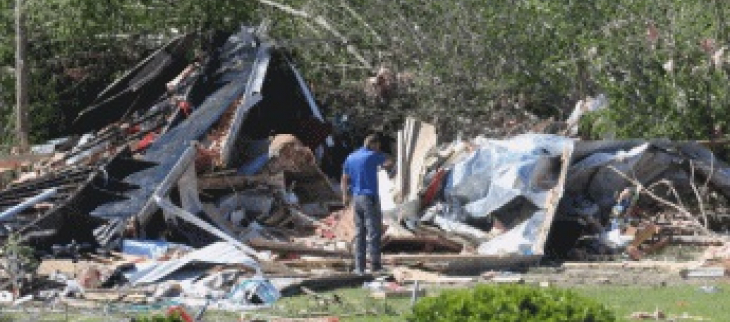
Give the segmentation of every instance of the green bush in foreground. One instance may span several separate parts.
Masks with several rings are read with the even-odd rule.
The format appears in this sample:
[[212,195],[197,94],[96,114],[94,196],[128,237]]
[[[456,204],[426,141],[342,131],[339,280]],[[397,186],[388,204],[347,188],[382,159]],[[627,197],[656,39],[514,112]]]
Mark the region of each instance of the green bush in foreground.
[[407,321],[545,321],[551,321],[571,322],[576,321],[595,322],[616,321],[614,313],[595,301],[575,294],[571,291],[551,288],[545,289],[519,285],[500,285],[496,286],[480,285],[473,289],[451,290],[445,291],[437,297],[425,298],[419,301],[414,308],[413,313],[407,317]]
[[134,322],[186,322],[180,314],[167,314],[165,315],[159,314],[155,315],[144,316],[138,317],[132,320]]

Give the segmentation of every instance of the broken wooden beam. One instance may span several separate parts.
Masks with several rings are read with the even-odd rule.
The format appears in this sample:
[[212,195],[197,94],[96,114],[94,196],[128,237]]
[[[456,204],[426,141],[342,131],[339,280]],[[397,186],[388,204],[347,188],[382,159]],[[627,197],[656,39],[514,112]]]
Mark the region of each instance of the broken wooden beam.
[[725,267],[698,267],[696,268],[691,268],[683,271],[681,275],[686,278],[720,278],[725,276],[726,271]]
[[562,267],[568,269],[647,269],[656,270],[660,269],[669,270],[679,270],[684,269],[697,264],[688,262],[688,263],[664,261],[641,261],[639,262],[571,262],[563,263]]
[[522,255],[506,256],[484,255],[468,255],[446,254],[399,254],[397,255],[383,255],[383,262],[394,265],[411,265],[416,264],[437,271],[452,274],[460,274],[469,275],[491,269],[502,269],[522,267],[536,264],[542,256],[538,255]]
[[473,277],[464,277],[444,276],[440,274],[424,270],[405,267],[396,267],[392,270],[392,274],[396,281],[403,283],[408,283],[417,281],[432,284],[457,284],[472,283],[477,281],[477,278]]
[[407,249],[421,251],[429,253],[434,252],[450,252],[457,253],[461,252],[463,245],[453,241],[437,236],[397,236],[399,237],[386,236],[383,241],[382,247],[384,250],[391,249]]
[[302,279],[291,284],[282,287],[280,291],[283,296],[290,296],[300,294],[302,290],[301,287],[306,287],[311,290],[318,292],[335,289],[340,289],[344,287],[362,287],[364,282],[372,280],[373,276],[367,274],[363,275],[347,273],[336,273],[325,276],[321,276]]
[[500,262],[498,261],[507,262],[520,257],[533,257],[537,258],[540,256],[524,256],[518,255],[510,256],[488,255],[462,254],[392,254],[390,255],[384,255],[384,259],[395,262],[404,261],[491,261]]
[[348,267],[353,265],[353,259],[329,258],[322,258],[320,259],[309,259],[287,260],[277,261],[280,263],[289,267],[304,268],[336,267]]
[[515,275],[499,276],[499,275],[493,277],[489,280],[494,283],[503,284],[523,284],[525,281],[523,277],[519,275]]
[[709,236],[689,236],[675,235],[671,237],[671,244],[695,245],[699,245],[706,246],[713,245],[720,246],[725,244],[727,240],[725,238]]
[[265,250],[280,252],[325,256],[347,257],[351,256],[348,252],[340,250],[329,250],[321,248],[317,248],[304,245],[266,240],[258,238],[255,238],[248,241],[248,245],[255,249],[260,250],[258,251]]
[[266,185],[284,189],[285,187],[284,173],[279,173],[274,175],[256,175],[252,176],[244,175],[233,175],[211,176],[202,177],[198,178],[198,188],[203,190],[208,189],[244,189],[259,185]]
[[0,156],[0,168],[4,169],[11,168],[16,168],[25,164],[35,163],[40,161],[44,161],[49,159],[54,156],[54,153],[44,153],[40,154],[32,154],[10,155],[4,155]]
[[[415,291],[411,289],[402,289],[400,290],[380,290],[371,292],[370,297],[378,299],[397,298],[411,297]],[[418,297],[422,297],[425,296],[425,289],[421,288],[416,291]]]

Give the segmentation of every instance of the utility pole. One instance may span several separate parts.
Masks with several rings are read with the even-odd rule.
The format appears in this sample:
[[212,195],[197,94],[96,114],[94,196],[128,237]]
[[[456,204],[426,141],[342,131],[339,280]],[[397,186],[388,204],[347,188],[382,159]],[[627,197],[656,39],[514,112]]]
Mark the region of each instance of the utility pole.
[[15,72],[16,76],[16,132],[20,153],[25,153],[29,150],[28,127],[28,116],[27,112],[28,104],[27,81],[27,74],[26,53],[27,41],[25,31],[25,18],[23,14],[23,0],[15,0],[15,7],[16,51],[16,68]]

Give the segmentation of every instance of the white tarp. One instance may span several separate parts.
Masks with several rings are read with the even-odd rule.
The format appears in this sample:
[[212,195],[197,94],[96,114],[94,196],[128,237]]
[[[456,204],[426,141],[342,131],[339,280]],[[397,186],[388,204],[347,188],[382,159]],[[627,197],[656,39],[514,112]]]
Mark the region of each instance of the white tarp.
[[448,177],[445,192],[447,199],[462,203],[468,215],[474,218],[482,218],[488,216],[520,196],[528,200],[538,209],[545,207],[547,192],[553,187],[559,171],[550,167],[550,159],[558,157],[569,147],[573,145],[573,139],[558,136],[537,134],[527,134],[504,140],[476,139],[478,148],[462,161],[456,164]]
[[453,213],[455,208],[459,208],[466,213],[466,218],[459,218],[454,213],[445,215],[456,220],[477,220],[494,216],[501,210],[507,218],[507,232],[481,244],[477,252],[484,255],[533,255],[536,249],[539,253],[543,245],[539,245],[541,228],[546,224],[549,191],[557,185],[560,174],[560,158],[565,151],[572,151],[575,140],[559,136],[539,134],[527,134],[504,140],[475,139],[477,147],[469,156],[455,164],[447,180],[445,194]]
[[[634,179],[645,187],[661,179],[673,179],[676,188],[688,185],[689,175],[686,164],[692,160],[697,174],[707,177],[723,193],[730,196],[730,167],[716,159],[709,150],[695,143],[675,143],[667,140],[581,141],[559,136],[536,134],[528,134],[504,140],[475,139],[476,148],[459,162],[455,163],[448,177],[444,191],[446,202],[444,209],[436,213],[448,219],[478,226],[483,224],[482,219],[499,219],[508,231],[479,245],[478,252],[484,255],[528,255],[539,254],[546,234],[555,214],[552,210],[565,194],[556,216],[563,216],[578,213],[602,219],[616,202],[616,194],[625,188],[634,185]],[[564,151],[570,151],[568,168],[564,186],[556,185],[561,173],[558,159]],[[604,237],[625,243],[612,231],[607,231]]]
[[509,231],[487,242],[481,244],[478,249],[478,253],[482,255],[533,255],[533,245],[537,240],[540,228],[543,224],[545,219],[545,212],[538,212],[529,219],[521,223]]

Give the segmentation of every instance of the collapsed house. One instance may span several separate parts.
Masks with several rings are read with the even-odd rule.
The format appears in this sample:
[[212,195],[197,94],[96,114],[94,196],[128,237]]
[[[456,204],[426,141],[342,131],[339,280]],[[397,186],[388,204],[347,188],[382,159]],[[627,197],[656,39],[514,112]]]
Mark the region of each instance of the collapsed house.
[[[306,85],[283,51],[275,49],[251,29],[245,29],[227,38],[220,35],[212,40],[214,51],[192,63],[185,60],[185,54],[192,50],[193,35],[181,36],[157,51],[100,94],[95,104],[82,112],[75,122],[80,129],[95,131],[63,145],[73,147],[64,151],[58,144],[50,149],[56,154],[35,178],[27,178],[0,193],[6,210],[24,198],[41,194],[46,188],[55,190],[40,207],[37,203],[4,219],[12,230],[27,234],[34,232],[46,232],[32,241],[33,245],[43,248],[55,244],[74,241],[114,248],[125,233],[140,237],[153,236],[165,227],[153,195],[167,196],[192,159],[201,166],[211,168],[234,168],[250,161],[245,158],[267,157],[267,140],[270,135],[284,133],[296,135],[315,150],[324,143],[329,134],[322,117]],[[298,189],[306,190],[309,181],[300,180]],[[310,175],[304,171],[291,171],[295,174]]]
[[[330,279],[335,271],[349,276],[351,241],[354,236],[353,210],[341,204],[337,184],[319,167],[338,142],[301,76],[283,49],[275,48],[260,29],[244,28],[233,34],[216,34],[209,39],[211,50],[189,59],[196,35],[184,35],[170,41],[98,95],[94,104],[80,113],[74,124],[83,135],[55,140],[33,149],[49,155],[0,193],[1,237],[16,233],[46,259],[38,270],[48,277],[66,273],[64,281],[75,280],[77,269],[62,270],[54,261],[66,257],[79,258],[81,253],[100,253],[111,258],[81,274],[80,285],[67,284],[63,295],[119,285],[143,286],[158,285],[154,298],[187,295],[228,299],[228,308],[242,304],[241,287],[264,274],[308,277],[324,266]],[[663,230],[679,240],[682,235],[709,234],[709,224],[687,209],[682,198],[698,195],[698,187],[730,198],[730,168],[705,148],[695,143],[660,140],[582,141],[557,135],[527,134],[501,140],[482,137],[440,143],[436,127],[409,117],[395,139],[395,173],[379,172],[380,196],[387,227],[382,245],[386,265],[410,265],[441,272],[471,274],[484,270],[536,264],[543,258],[588,260],[591,256],[620,255],[627,250],[635,260],[652,249],[644,244],[660,247],[666,240],[651,240]],[[277,297],[270,284],[257,282],[266,293],[257,295],[260,301],[271,302]],[[628,187],[633,191],[630,204],[622,205]]]
[[[69,258],[75,261],[84,255],[122,253],[126,256],[146,255],[152,266],[123,264],[92,268],[95,283],[80,277],[81,287],[72,283],[78,272],[61,270],[69,283],[61,294],[65,296],[90,288],[113,285],[121,280],[135,285],[155,282],[190,265],[228,265],[259,276],[264,273],[258,261],[270,257],[249,246],[288,248],[289,243],[275,243],[286,238],[277,228],[296,224],[310,228],[316,219],[302,213],[329,214],[331,204],[341,199],[317,164],[327,145],[332,145],[331,131],[301,76],[282,49],[274,48],[262,30],[244,27],[235,34],[215,34],[210,40],[212,50],[189,60],[196,35],[185,35],[174,39],[154,53],[101,93],[93,105],[80,113],[75,123],[82,136],[55,140],[33,149],[52,156],[37,163],[0,193],[4,238],[15,232],[44,259],[40,269],[47,276],[57,276],[56,259]],[[161,250],[178,249],[177,261],[162,260],[148,252],[162,241]],[[253,238],[275,240],[261,246]],[[258,280],[253,290],[270,284]],[[167,247],[178,241],[186,247]],[[189,247],[204,247],[195,253]]]

